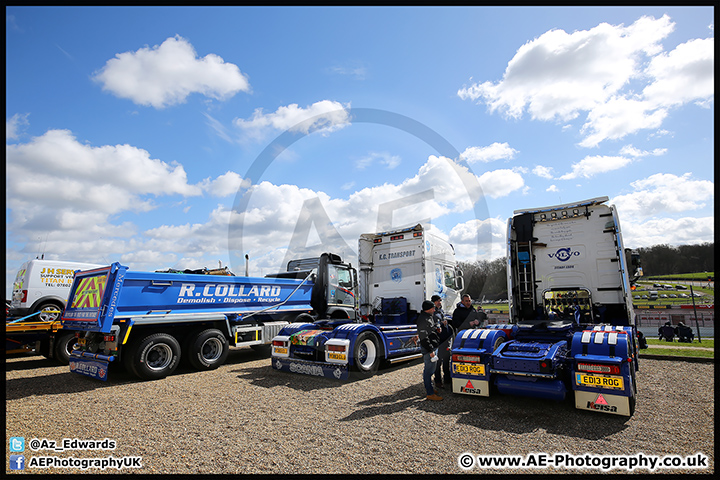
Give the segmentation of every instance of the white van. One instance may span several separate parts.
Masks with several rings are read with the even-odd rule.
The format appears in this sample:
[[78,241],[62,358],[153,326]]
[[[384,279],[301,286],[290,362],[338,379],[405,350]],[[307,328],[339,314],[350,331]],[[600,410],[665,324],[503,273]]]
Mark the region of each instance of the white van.
[[73,262],[33,259],[23,264],[18,271],[13,287],[9,316],[14,317],[22,317],[37,312],[48,312],[39,314],[34,320],[53,321],[60,318],[60,312],[64,309],[76,270],[86,270],[104,266],[102,265]]

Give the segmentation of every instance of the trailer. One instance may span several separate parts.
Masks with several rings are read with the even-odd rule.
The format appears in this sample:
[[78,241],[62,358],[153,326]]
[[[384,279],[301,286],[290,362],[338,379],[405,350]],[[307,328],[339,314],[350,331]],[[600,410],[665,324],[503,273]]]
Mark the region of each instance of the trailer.
[[451,350],[451,372],[453,393],[488,397],[493,393],[520,395],[561,401],[572,394],[577,409],[628,416],[634,413],[637,395],[638,341],[631,295],[631,281],[642,275],[637,255],[626,255],[616,208],[606,204],[608,197],[600,197],[568,204],[516,211],[508,221],[507,240],[507,262],[509,317],[507,324],[493,324],[483,328],[457,331]]
[[[347,281],[340,286],[346,290],[355,287],[349,279],[358,278],[356,294],[343,296],[347,306],[353,301],[352,308],[332,311],[316,310],[318,317],[311,321],[295,322],[283,328],[272,342],[272,367],[277,370],[343,380],[349,378],[352,370],[364,376],[376,373],[381,363],[396,363],[421,357],[417,336],[416,319],[423,301],[434,295],[441,296],[444,311],[451,314],[463,288],[462,272],[458,269],[452,245],[437,236],[429,234],[423,226],[419,224],[413,227],[391,231],[360,235],[358,247],[359,273],[349,265],[341,265]],[[327,292],[329,299],[336,298],[332,289]]]
[[[40,318],[41,312],[36,312],[25,317],[17,318],[10,318],[6,320],[5,337],[6,337],[5,354],[31,353],[39,354],[49,359],[53,359],[62,364],[68,365],[70,352],[75,342],[74,332],[69,332],[62,329],[61,320],[44,320]],[[56,313],[46,309],[41,313]],[[56,314],[60,316],[61,310],[57,310]]]
[[109,266],[76,273],[67,304],[62,316],[63,329],[76,331],[77,341],[68,361],[72,372],[107,381],[109,367],[120,363],[130,372],[145,380],[160,379],[172,373],[182,359],[187,366],[197,370],[213,370],[224,363],[231,347],[247,346],[264,351],[268,351],[270,341],[283,327],[306,317],[310,318],[313,291],[324,287],[314,280],[315,271],[303,278],[262,278],[213,275],[131,271],[125,266],[115,263]]

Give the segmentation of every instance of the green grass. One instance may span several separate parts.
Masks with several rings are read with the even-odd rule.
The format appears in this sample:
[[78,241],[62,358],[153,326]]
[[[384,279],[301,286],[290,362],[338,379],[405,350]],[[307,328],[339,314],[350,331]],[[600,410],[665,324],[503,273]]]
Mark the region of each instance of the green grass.
[[[676,356],[702,358],[714,358],[714,344],[714,340],[703,340],[700,344],[697,339],[690,344],[684,343],[663,341],[656,339],[646,338],[649,346],[647,349],[643,349],[639,351],[640,355],[655,355]],[[695,347],[712,348],[713,350],[699,350],[687,347]],[[657,345],[671,346],[674,348],[652,348]]]
[[655,276],[648,277],[644,280],[665,280],[669,279],[688,280],[703,281],[707,281],[708,277],[714,277],[714,271],[712,272],[705,272],[685,274],[674,274]]
[[699,343],[696,338],[692,343],[686,343],[672,342],[662,341],[658,339],[649,338],[645,337],[649,346],[656,345],[676,346],[680,348],[685,347],[693,347],[714,348],[714,339],[703,339],[701,343]]
[[476,307],[481,306],[485,312],[489,312],[493,311],[496,313],[503,313],[507,314],[509,311],[509,306],[507,303],[503,304],[502,302],[497,304],[491,304],[477,305],[473,305]]
[[639,351],[640,356],[644,355],[654,355],[677,356],[684,357],[707,358],[714,358],[714,350],[696,350],[684,348],[676,348],[666,349],[648,347],[648,349],[644,349]]

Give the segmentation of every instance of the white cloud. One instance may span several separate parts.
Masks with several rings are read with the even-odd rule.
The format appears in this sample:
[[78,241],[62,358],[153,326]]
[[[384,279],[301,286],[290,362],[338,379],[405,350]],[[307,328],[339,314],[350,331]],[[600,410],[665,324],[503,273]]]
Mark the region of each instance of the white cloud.
[[250,119],[246,120],[238,118],[233,121],[234,125],[239,128],[249,136],[255,138],[263,138],[269,131],[286,130],[307,134],[316,131],[328,133],[344,127],[350,124],[349,104],[344,105],[335,101],[323,100],[313,104],[306,108],[301,108],[296,104],[291,104],[287,106],[282,106],[272,113],[265,114],[261,108],[256,109]]
[[493,198],[498,198],[506,196],[515,191],[521,189],[525,186],[522,176],[517,171],[508,169],[500,169],[483,173],[478,179],[485,195],[489,196]]
[[500,109],[512,117],[520,117],[526,108],[534,119],[548,120],[553,119],[566,120],[575,118],[581,110],[589,110],[613,95],[632,77],[638,73],[638,54],[657,51],[659,41],[673,31],[675,25],[665,16],[657,20],[645,16],[629,27],[615,26],[603,23],[589,30],[567,33],[561,30],[551,30],[522,46],[508,64],[502,81],[495,84],[488,82],[461,89],[458,93],[460,97],[484,101],[492,111]]
[[160,108],[184,102],[189,94],[198,93],[214,99],[223,100],[233,96],[240,91],[249,92],[250,86],[246,75],[234,64],[228,63],[213,53],[199,59],[193,46],[185,39],[177,35],[165,40],[160,46],[144,47],[136,51],[116,54],[114,58],[107,61],[104,67],[94,74],[93,79],[102,84],[103,89],[121,98],[127,98],[137,104]]
[[[694,102],[706,107],[714,99],[714,38],[694,39],[680,45],[669,53],[663,51],[661,42],[675,30],[675,24],[665,15],[661,18],[643,17],[628,26],[603,23],[591,29],[569,33],[561,30],[551,30],[521,46],[508,64],[501,81],[495,83],[488,81],[463,87],[458,92],[459,97],[486,104],[490,112],[499,111],[512,118],[520,118],[527,111],[532,119],[568,122],[587,112],[587,118],[581,130],[583,147],[593,147],[607,139],[617,139],[644,129],[657,129],[663,123],[671,107]],[[640,84],[642,94],[630,89],[631,81],[633,86]]]
[[604,140],[609,139],[619,139],[643,129],[655,129],[660,127],[668,114],[667,109],[659,108],[647,101],[616,96],[597,106],[588,113],[587,120],[581,129],[581,134],[588,134],[579,144],[584,147],[594,147]]
[[506,220],[495,218],[488,218],[483,220],[473,219],[453,227],[449,234],[449,240],[455,250],[457,259],[461,261],[492,260],[506,255],[506,245],[505,241],[507,228]]
[[507,142],[503,143],[496,142],[486,147],[469,147],[461,154],[461,158],[468,162],[470,164],[481,162],[485,163],[500,159],[513,159],[515,155],[518,151],[510,147]]
[[[688,211],[697,210],[706,206],[714,197],[714,182],[707,180],[692,180],[690,172],[680,176],[669,174],[655,174],[643,179],[630,183],[635,192],[617,196],[611,200],[617,207],[621,218],[632,218],[641,220],[664,214],[675,214]],[[666,232],[672,232],[669,228]]]
[[562,180],[568,180],[580,177],[586,178],[590,178],[600,173],[604,173],[622,168],[632,161],[628,158],[620,156],[588,156],[579,162],[572,165],[572,171],[558,178]]
[[244,181],[242,177],[235,172],[229,171],[224,174],[219,176],[215,180],[205,179],[201,184],[202,189],[215,197],[225,197],[237,194],[240,187],[249,188],[249,181]]
[[[385,184],[352,192],[347,198],[333,198],[324,193],[289,185],[274,185],[266,181],[254,186],[245,211],[233,214],[231,220],[236,226],[242,218],[242,250],[250,253],[258,267],[269,268],[274,264],[277,269],[297,228],[301,210],[305,207],[311,208],[312,218],[317,228],[323,228],[323,219],[328,218],[346,246],[345,255],[355,256],[357,240],[360,234],[404,226],[427,220],[434,221],[451,212],[472,212],[471,195],[476,196],[479,192],[465,190],[465,182],[471,185],[476,180],[468,170],[446,158],[431,155],[413,176],[398,184]],[[390,225],[380,224],[381,211],[392,215],[383,218]],[[303,251],[304,255],[321,253],[309,250]],[[321,245],[313,246],[309,244],[311,248],[322,249]],[[333,244],[325,248],[338,248]],[[183,238],[184,233],[173,237]]]
[[365,80],[367,73],[367,67],[363,63],[359,62],[347,62],[347,63],[326,68],[326,72],[335,75],[349,76],[357,80]]
[[542,178],[548,179],[552,179],[553,177],[553,173],[552,175],[553,168],[551,167],[547,167],[539,165],[535,167],[534,167],[532,171],[534,174]]
[[663,155],[667,153],[667,148],[657,148],[651,151],[644,151],[636,148],[631,145],[625,145],[619,152],[621,155],[635,157],[655,156],[659,156]]
[[558,192],[559,190],[557,186],[553,184],[554,185],[550,185],[545,191],[550,192]]
[[714,97],[714,37],[705,39],[695,39],[679,45],[672,51],[668,53],[663,53],[653,58],[647,70],[647,74],[655,80],[643,90],[644,97],[652,104],[659,106],[679,105],[695,101],[703,103]]
[[29,125],[28,118],[29,114],[16,114],[8,120],[6,120],[6,140],[14,140],[18,138],[20,132],[21,127]]
[[372,152],[357,161],[355,166],[359,169],[364,169],[372,165],[376,162],[383,165],[389,169],[393,169],[400,165],[401,161],[400,157],[396,155],[392,155],[387,152]]
[[223,124],[208,114],[204,112],[203,113],[207,120],[206,124],[213,130],[214,130],[219,137],[228,142],[232,143],[233,139]]
[[[8,241],[25,245],[23,252],[34,255],[42,251],[48,252],[46,258],[77,259],[100,263],[122,260],[132,263],[134,269],[156,269],[158,261],[171,262],[182,250],[169,239],[165,242],[138,232],[138,227],[129,221],[117,221],[119,215],[129,212],[140,214],[158,208],[157,199],[170,196],[195,197],[207,192],[214,196],[234,195],[244,185],[241,176],[230,171],[214,179],[208,178],[196,185],[189,184],[183,166],[152,158],[146,150],[128,145],[106,145],[97,147],[81,143],[68,130],[51,130],[24,143],[6,145],[6,174],[14,180],[6,184]],[[213,229],[204,225],[188,239],[187,251],[198,252],[198,259],[207,254],[227,251],[227,220],[230,214],[225,214],[224,223],[217,221]],[[206,232],[213,232],[203,238],[204,244],[196,240]]]
[[[200,188],[187,184],[187,176],[182,166],[150,158],[148,151],[128,145],[109,145],[94,147],[81,143],[67,130],[50,130],[39,137],[35,137],[28,143],[6,146],[8,170],[13,169],[13,178],[28,185],[36,184],[39,188],[47,181],[46,185],[75,183],[83,188],[110,188],[126,191],[129,196],[148,194],[157,195],[179,194],[189,196],[202,194]],[[76,195],[84,195],[81,191],[73,192],[68,188],[59,188],[48,200],[53,202]],[[27,191],[15,186],[13,181],[9,188],[13,198],[35,197],[38,190],[34,189]],[[122,197],[103,201],[111,210],[114,202],[123,201]]]
[[690,245],[708,242],[714,242],[714,217],[703,217],[697,218],[693,217],[652,219],[642,222],[634,218],[625,216],[621,221],[624,243],[627,248],[642,248],[661,244],[678,245]]

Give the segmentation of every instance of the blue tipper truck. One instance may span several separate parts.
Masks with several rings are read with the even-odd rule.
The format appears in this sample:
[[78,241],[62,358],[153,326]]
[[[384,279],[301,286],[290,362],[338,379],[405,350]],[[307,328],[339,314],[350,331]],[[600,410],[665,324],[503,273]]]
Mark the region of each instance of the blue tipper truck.
[[[359,273],[347,264],[343,273],[347,279],[358,277],[357,294],[347,302],[344,309],[324,312],[317,309],[317,319],[293,323],[283,328],[272,342],[272,367],[277,370],[342,380],[348,378],[353,371],[361,376],[374,374],[382,363],[394,363],[419,358],[421,354],[417,338],[416,319],[423,301],[437,295],[441,297],[444,310],[450,314],[459,299],[463,285],[462,272],[458,269],[452,244],[430,233],[420,224],[412,227],[360,236],[358,250]],[[349,279],[344,285],[351,286]]]
[[315,271],[303,278],[260,278],[232,276],[132,271],[116,262],[109,266],[76,273],[62,318],[64,329],[77,331],[77,342],[70,356],[70,368],[73,372],[107,381],[108,367],[114,362],[122,362],[126,369],[142,379],[159,379],[173,373],[182,357],[189,366],[198,370],[210,370],[222,365],[226,359],[230,346],[247,346],[267,350],[271,339],[284,326],[312,312],[311,297],[314,288],[323,288],[313,280]]
[[507,269],[509,304],[509,322],[457,332],[452,347],[451,377],[454,393],[489,397],[492,391],[561,401],[572,394],[577,409],[627,416],[633,416],[637,397],[638,345],[644,345],[636,330],[630,283],[642,274],[637,256],[624,249],[616,207],[606,204],[608,197],[600,197],[568,204],[516,211],[508,221],[507,242]]

